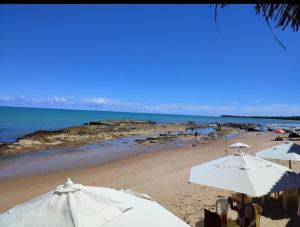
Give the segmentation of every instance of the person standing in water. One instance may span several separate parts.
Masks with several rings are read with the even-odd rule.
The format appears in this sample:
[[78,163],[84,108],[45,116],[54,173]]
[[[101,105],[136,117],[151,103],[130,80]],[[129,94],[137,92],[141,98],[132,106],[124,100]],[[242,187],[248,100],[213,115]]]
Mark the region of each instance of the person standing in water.
[[197,140],[198,132],[196,130],[194,134],[195,136],[195,143],[197,144],[198,143]]

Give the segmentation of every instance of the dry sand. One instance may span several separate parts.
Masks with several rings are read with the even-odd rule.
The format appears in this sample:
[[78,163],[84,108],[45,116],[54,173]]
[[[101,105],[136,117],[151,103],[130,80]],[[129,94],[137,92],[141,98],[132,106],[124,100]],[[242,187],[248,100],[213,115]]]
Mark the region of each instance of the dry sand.
[[[225,143],[223,139],[205,144],[201,144],[195,147],[189,146],[183,148],[171,149],[130,157],[126,159],[103,165],[80,168],[64,171],[55,172],[23,178],[11,178],[0,181],[0,213],[19,203],[23,202],[55,188],[58,184],[62,184],[67,177],[71,177],[74,182],[78,182],[83,184],[116,188],[127,188],[148,194],[158,202],[179,217],[191,225],[196,227],[196,223],[203,219],[203,208],[211,208],[214,204],[218,196],[228,196],[229,192],[208,187],[192,184],[188,184],[188,180],[190,169],[193,166],[225,155],[224,154]],[[229,144],[237,141],[246,143],[252,146],[246,153],[252,153],[279,143],[274,141],[275,135],[264,133],[260,135],[256,133],[245,133],[240,136],[229,140]],[[261,226],[285,226],[289,222],[288,218],[275,220],[262,216],[261,221]],[[292,169],[300,170],[299,165],[294,163]],[[230,211],[230,216],[234,217],[235,213]]]

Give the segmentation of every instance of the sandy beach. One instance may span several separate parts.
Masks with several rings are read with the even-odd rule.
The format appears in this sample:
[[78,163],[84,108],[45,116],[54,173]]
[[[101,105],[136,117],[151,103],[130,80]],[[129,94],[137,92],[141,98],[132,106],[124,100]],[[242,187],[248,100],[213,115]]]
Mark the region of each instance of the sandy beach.
[[[181,225],[195,227],[216,227],[219,214],[223,227],[245,226],[252,227],[300,227],[300,66],[299,61],[300,41],[300,4],[191,4],[176,1],[172,4],[165,4],[138,2],[134,4],[84,4],[0,4],[0,227],[120,227],[177,227]],[[105,188],[127,191],[135,196]],[[158,204],[171,212],[170,218]],[[262,160],[257,157],[282,158]],[[45,197],[30,201],[47,193]],[[147,194],[151,199],[138,193]]]
[[[190,168],[195,165],[217,158],[225,155],[225,141],[221,139],[216,141],[211,141],[206,144],[200,144],[196,146],[189,145],[184,147],[168,149],[145,154],[137,155],[107,164],[76,168],[73,169],[23,177],[13,177],[0,180],[0,213],[19,203],[23,202],[41,194],[54,189],[57,185],[62,184],[67,177],[71,177],[73,181],[88,185],[110,187],[119,189],[123,188],[127,188],[148,194],[158,202],[179,217],[192,226],[201,226],[201,221],[203,218],[203,208],[211,209],[219,196],[228,196],[230,192],[188,183]],[[252,153],[279,143],[281,141],[273,141],[276,135],[269,133],[246,132],[235,138],[229,139],[229,143],[240,141],[251,145],[251,149],[247,149],[247,153]],[[262,216],[261,221],[261,226],[291,226],[289,217],[273,220],[269,217]],[[293,169],[299,171],[299,165],[293,162]],[[229,215],[234,217],[235,213],[230,210]]]

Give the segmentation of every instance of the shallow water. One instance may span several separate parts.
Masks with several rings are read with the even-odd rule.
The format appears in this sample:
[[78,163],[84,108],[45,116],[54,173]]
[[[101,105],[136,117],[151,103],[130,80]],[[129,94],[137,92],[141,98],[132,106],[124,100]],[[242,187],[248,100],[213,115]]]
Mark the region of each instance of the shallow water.
[[210,133],[215,131],[215,129],[214,128],[206,127],[204,128],[199,128],[191,129],[187,129],[186,133],[187,132],[189,134],[194,134],[196,131],[198,134],[199,135],[208,135]]
[[[44,173],[53,171],[64,170],[80,167],[83,167],[93,165],[99,165],[123,159],[130,156],[138,155],[162,150],[182,147],[193,144],[196,140],[193,138],[178,137],[175,141],[157,144],[137,144],[133,141],[137,139],[145,139],[145,136],[134,136],[128,137],[120,138],[78,147],[69,147],[54,149],[50,149],[28,153],[0,160],[0,179],[15,176],[25,176]],[[227,135],[227,138],[234,138],[240,134],[236,132]],[[206,128],[202,130],[202,134],[208,134],[212,129]],[[158,134],[154,134],[151,136],[155,136]]]
[[168,148],[173,148],[180,147],[193,143],[189,140],[177,139],[176,141],[163,144],[153,144],[149,145],[145,144],[135,144],[134,139],[145,139],[141,136],[136,136],[134,137],[121,138],[98,143],[72,148],[71,147],[55,149],[51,149],[29,153],[6,159],[0,160],[0,179],[6,177],[30,175],[38,173],[42,173],[60,170],[64,170],[74,168],[98,164],[103,164],[122,159],[131,156],[157,151]]

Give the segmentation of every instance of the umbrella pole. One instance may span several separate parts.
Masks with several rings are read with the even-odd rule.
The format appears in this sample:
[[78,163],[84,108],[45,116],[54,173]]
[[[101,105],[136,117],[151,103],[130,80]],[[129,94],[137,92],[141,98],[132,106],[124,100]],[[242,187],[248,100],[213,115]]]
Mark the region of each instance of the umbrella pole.
[[298,206],[297,215],[299,218],[300,214],[300,198],[299,189],[298,192]]
[[245,194],[242,193],[242,210],[241,208],[242,216],[242,227],[245,227],[245,209],[244,198],[246,197]]
[[228,155],[227,148],[227,137],[225,133],[225,146],[226,146],[225,150],[226,156]]
[[291,160],[289,160],[289,167],[291,170]]

